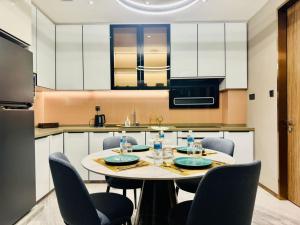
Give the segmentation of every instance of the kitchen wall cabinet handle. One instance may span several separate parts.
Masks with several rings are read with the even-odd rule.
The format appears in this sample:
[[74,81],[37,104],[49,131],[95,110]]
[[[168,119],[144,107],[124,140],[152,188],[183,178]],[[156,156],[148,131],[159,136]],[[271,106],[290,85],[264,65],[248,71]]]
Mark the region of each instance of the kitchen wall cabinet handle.
[[137,68],[150,69],[165,69],[170,68],[170,66],[166,66],[152,67],[138,66],[137,67]]
[[171,69],[171,67],[170,66],[154,67],[149,67],[140,66],[136,67],[136,70],[141,71],[152,72],[156,72],[167,71]]

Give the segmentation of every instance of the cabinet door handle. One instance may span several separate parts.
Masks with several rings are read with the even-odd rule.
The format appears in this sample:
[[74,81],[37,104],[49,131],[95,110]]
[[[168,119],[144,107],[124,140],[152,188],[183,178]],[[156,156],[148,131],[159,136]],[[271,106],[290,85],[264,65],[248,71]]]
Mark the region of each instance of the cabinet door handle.
[[293,130],[295,125],[294,124],[292,120],[288,120],[290,121],[287,121],[288,132],[291,133]]
[[135,68],[139,71],[166,71],[171,69],[171,68],[170,66],[166,66],[152,67],[138,66]]

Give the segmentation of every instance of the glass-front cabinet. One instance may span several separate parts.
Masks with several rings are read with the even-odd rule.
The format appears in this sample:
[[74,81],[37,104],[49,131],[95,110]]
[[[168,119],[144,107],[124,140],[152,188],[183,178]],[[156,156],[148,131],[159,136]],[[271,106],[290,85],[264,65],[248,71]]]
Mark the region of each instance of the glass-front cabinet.
[[110,31],[111,39],[111,83],[112,89],[167,89],[169,81],[170,75],[170,25],[162,24],[152,25],[149,24],[145,25],[111,25]]

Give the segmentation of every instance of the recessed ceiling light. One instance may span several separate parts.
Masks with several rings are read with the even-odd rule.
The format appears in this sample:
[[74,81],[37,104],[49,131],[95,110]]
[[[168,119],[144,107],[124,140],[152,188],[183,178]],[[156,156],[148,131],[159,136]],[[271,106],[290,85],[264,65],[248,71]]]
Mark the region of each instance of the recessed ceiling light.
[[151,38],[151,35],[147,35],[147,38]]
[[[116,0],[118,3],[126,8],[136,12],[147,14],[163,14],[174,13],[185,9],[189,7],[190,7],[200,1],[201,0],[171,0],[165,1],[168,3],[161,3],[160,1],[152,2],[143,0]],[[160,3],[155,3],[158,2]]]
[[95,1],[91,0],[89,2],[90,5],[93,5],[95,3],[93,2]]

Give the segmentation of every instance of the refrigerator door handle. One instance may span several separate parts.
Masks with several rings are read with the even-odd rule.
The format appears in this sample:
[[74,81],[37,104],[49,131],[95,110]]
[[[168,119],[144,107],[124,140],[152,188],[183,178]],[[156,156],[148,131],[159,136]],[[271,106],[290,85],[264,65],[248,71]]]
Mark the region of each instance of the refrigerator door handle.
[[21,110],[28,109],[33,106],[32,105],[31,103],[30,103],[0,103],[0,109],[5,110]]

